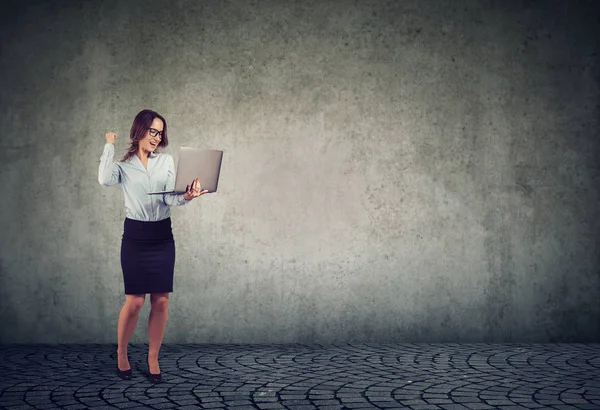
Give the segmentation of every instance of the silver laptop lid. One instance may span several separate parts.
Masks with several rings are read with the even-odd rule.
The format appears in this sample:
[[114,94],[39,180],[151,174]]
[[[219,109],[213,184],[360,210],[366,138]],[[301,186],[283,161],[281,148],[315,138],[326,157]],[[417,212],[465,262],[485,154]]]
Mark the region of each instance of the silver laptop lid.
[[207,189],[210,194],[217,191],[223,152],[222,150],[205,149],[199,148],[181,146],[180,148],[174,192],[180,193],[184,193],[188,184],[191,184],[195,178],[200,178],[201,189]]

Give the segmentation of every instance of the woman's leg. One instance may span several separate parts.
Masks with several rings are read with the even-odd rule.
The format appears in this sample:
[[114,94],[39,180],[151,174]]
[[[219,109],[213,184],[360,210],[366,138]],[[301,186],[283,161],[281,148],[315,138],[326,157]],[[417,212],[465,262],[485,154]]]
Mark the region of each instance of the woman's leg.
[[127,356],[127,346],[136,326],[139,315],[145,300],[145,294],[139,295],[126,295],[126,300],[120,312],[118,324],[118,347],[117,351],[118,357],[118,366],[120,370],[127,370],[131,368]]
[[160,368],[158,364],[158,355],[162,342],[166,326],[168,311],[168,303],[169,293],[151,293],[151,311],[149,315],[148,325],[149,341],[149,346],[148,359],[150,372],[154,374],[160,373]]

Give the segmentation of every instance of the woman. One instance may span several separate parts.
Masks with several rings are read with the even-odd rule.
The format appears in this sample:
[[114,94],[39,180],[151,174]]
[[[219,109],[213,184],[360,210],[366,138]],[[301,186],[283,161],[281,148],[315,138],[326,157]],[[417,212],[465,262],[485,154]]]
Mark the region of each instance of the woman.
[[118,323],[117,374],[122,379],[130,379],[132,373],[127,354],[128,343],[137,323],[139,313],[145,301],[145,294],[150,292],[151,308],[148,324],[149,350],[146,358],[150,380],[155,383],[162,382],[158,360],[158,356],[167,321],[169,293],[173,292],[173,281],[175,257],[175,245],[171,228],[170,207],[183,205],[207,192],[201,189],[200,180],[196,178],[183,194],[170,194],[148,195],[147,192],[170,190],[174,188],[175,170],[172,156],[156,151],[168,146],[167,123],[162,116],[151,110],[143,110],[136,115],[130,131],[131,146],[120,162],[113,162],[115,133],[106,133],[106,140],[99,167],[98,182],[105,187],[119,183],[124,194],[126,215],[121,247],[121,262],[126,299],[120,313]]

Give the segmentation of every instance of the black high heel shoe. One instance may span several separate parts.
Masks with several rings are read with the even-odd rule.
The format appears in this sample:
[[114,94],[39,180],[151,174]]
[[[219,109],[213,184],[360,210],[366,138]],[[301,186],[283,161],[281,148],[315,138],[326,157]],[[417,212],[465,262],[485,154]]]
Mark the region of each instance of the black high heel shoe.
[[131,368],[127,370],[123,371],[118,368],[118,365],[117,368],[117,375],[123,380],[130,380],[132,376],[132,370]]
[[162,377],[161,373],[155,374],[151,373],[148,360],[148,353],[147,356],[147,361],[149,380],[153,383],[162,383]]

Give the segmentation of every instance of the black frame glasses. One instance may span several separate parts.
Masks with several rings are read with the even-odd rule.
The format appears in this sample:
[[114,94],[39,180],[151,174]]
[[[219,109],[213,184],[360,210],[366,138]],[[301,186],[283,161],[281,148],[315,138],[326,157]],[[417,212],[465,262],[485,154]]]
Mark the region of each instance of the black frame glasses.
[[158,135],[160,139],[162,139],[164,131],[158,131],[158,130],[153,128],[149,128],[148,131],[150,136],[155,137]]

